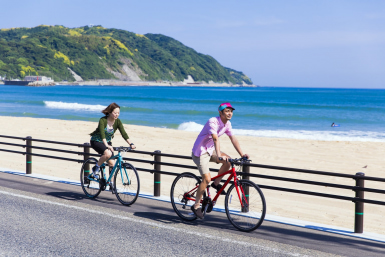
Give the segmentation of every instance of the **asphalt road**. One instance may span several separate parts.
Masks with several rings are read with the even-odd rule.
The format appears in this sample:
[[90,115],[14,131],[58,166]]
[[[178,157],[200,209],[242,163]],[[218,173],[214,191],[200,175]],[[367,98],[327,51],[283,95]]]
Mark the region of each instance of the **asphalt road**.
[[170,203],[140,198],[134,205],[127,207],[120,204],[113,194],[107,191],[102,193],[96,200],[86,198],[80,187],[38,179],[8,174],[0,173],[0,256],[111,256],[123,255],[128,256],[192,256],[197,255],[220,256],[332,256],[336,255],[355,256],[385,256],[385,244],[376,242],[270,222],[264,222],[260,228],[251,233],[239,232],[229,222],[225,214],[211,212],[205,219],[188,223],[182,222],[174,212]]

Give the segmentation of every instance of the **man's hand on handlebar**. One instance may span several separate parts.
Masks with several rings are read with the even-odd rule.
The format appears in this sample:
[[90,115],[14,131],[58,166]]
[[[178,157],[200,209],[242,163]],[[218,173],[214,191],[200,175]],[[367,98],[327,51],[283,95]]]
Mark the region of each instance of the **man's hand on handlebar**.
[[248,154],[245,154],[241,157],[243,158],[247,159],[246,160],[250,158]]
[[229,158],[228,157],[224,155],[225,156],[218,156],[217,159],[218,159],[217,162],[223,161],[227,162]]

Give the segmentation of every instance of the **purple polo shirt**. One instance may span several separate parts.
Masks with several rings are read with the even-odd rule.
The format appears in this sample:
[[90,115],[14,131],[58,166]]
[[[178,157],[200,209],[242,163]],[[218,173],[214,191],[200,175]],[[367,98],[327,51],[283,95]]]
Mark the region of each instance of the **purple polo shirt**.
[[192,151],[194,155],[198,157],[208,152],[211,157],[215,149],[214,142],[211,135],[216,133],[219,137],[225,133],[229,136],[233,136],[232,130],[232,126],[229,120],[225,125],[221,120],[219,116],[217,117],[213,117],[209,119],[198,136],[194,144]]

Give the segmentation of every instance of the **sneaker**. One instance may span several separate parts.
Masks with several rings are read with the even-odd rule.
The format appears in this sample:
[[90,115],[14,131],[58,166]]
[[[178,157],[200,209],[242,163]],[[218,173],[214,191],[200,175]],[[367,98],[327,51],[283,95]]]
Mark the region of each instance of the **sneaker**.
[[92,173],[95,179],[98,179],[99,177],[99,167],[95,165],[92,169]]
[[205,218],[204,217],[202,211],[202,209],[201,208],[195,209],[193,204],[191,207],[191,209],[196,216],[201,219]]
[[[215,188],[217,191],[218,192],[222,187],[222,185],[221,184],[215,185],[214,182],[211,184],[211,187]],[[227,194],[225,190],[224,189],[221,193],[221,195],[226,195]]]

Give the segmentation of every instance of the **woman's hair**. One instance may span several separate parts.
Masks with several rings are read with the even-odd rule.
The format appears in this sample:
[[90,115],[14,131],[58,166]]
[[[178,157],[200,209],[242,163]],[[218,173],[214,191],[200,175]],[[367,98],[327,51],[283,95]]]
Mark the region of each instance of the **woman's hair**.
[[119,105],[115,103],[111,103],[110,105],[105,108],[102,112],[103,114],[107,115],[111,113],[112,113],[115,108],[119,108],[120,110],[120,106]]

